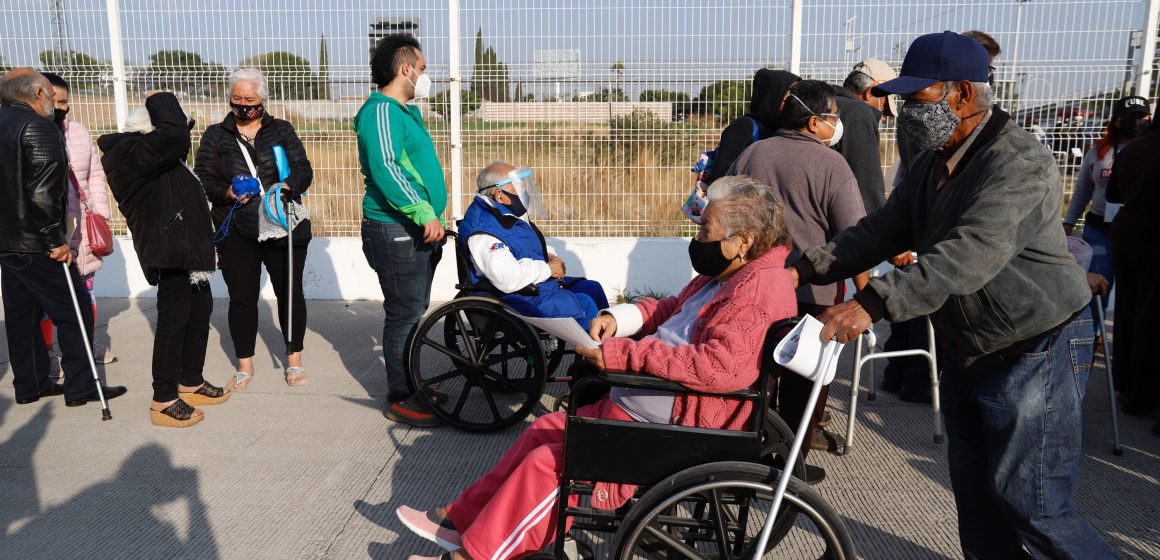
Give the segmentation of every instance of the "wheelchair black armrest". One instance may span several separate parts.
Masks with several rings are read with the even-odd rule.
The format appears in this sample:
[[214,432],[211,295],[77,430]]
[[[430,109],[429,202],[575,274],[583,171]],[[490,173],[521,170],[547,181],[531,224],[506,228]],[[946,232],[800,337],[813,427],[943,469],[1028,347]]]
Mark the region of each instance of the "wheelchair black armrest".
[[672,381],[645,374],[604,371],[596,375],[583,377],[574,382],[571,392],[569,406],[569,414],[577,408],[572,400],[578,396],[592,390],[588,385],[600,385],[668,392],[676,394],[686,394],[704,396],[729,397],[757,401],[761,395],[757,390],[747,389],[725,393],[712,393],[694,390]]
[[[489,280],[483,279],[474,284],[457,284],[455,289],[471,292],[485,292],[498,297],[501,297],[507,293],[498,289]],[[512,293],[533,297],[540,295],[537,284],[530,284]]]

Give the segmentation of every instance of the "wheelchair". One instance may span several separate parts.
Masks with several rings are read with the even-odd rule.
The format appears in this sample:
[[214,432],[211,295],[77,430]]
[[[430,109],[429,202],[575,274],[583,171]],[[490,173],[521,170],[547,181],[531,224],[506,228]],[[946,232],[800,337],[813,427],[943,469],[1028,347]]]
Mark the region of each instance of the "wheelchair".
[[[461,246],[456,251],[457,279],[455,298],[431,311],[417,326],[409,341],[407,366],[415,392],[444,423],[460,430],[472,432],[486,432],[504,429],[522,421],[535,411],[549,382],[568,382],[570,378],[554,374],[566,358],[574,354],[564,342],[532,327],[516,317],[513,310],[499,299],[504,294],[485,280],[475,283],[470,281],[468,256]],[[534,284],[519,290],[526,295],[535,295],[538,291]],[[447,237],[458,241],[458,234],[448,229]]]
[[[779,420],[769,409],[775,379],[782,372],[772,358],[776,343],[796,325],[797,319],[787,319],[769,328],[763,348],[761,373],[756,387],[720,396],[747,401],[766,415],[754,414],[750,428],[743,431],[720,430],[580,417],[572,413],[583,403],[615,386],[668,392],[677,395],[706,395],[678,384],[650,376],[605,372],[580,379],[573,388],[565,430],[563,470],[557,507],[553,550],[534,553],[523,558],[564,558],[564,540],[568,519],[572,520],[571,530],[613,535],[604,541],[609,559],[626,560],[640,558],[746,560],[757,557],[758,536],[767,520],[789,442],[770,432],[770,417]],[[840,516],[819,493],[796,476],[791,479],[781,507],[772,521],[771,536],[760,558],[814,558],[844,560],[856,558],[853,542]],[[583,506],[595,490],[594,481],[637,485],[638,491],[625,507],[613,512]],[[580,496],[576,506],[569,505],[569,496]]]

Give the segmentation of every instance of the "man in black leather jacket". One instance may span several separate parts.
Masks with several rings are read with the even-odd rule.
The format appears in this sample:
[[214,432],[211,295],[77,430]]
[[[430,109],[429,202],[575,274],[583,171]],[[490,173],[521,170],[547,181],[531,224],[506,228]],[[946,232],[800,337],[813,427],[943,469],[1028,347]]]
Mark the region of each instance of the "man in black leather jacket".
[[[0,87],[0,197],[6,204],[0,205],[0,280],[5,316],[4,321],[13,373],[17,404],[27,404],[48,396],[64,394],[67,406],[78,406],[97,398],[97,391],[67,280],[59,262],[67,265],[78,301],[88,301],[68,244],[67,193],[70,183],[66,148],[60,129],[52,122],[54,93],[48,80],[30,68],[19,68],[5,75]],[[61,386],[48,381],[49,357],[37,324],[43,313],[47,313],[57,326],[65,381]],[[91,331],[93,318],[91,306],[80,306],[85,328]],[[113,398],[125,393],[125,387],[105,388],[105,397]]]

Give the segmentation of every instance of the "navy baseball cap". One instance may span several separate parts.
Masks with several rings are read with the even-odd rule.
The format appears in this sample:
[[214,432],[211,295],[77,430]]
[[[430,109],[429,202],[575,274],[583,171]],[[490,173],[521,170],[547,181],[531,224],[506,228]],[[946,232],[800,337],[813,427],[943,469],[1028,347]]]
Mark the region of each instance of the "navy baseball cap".
[[878,85],[872,89],[872,94],[879,97],[892,94],[905,95],[919,91],[942,81],[956,81],[987,82],[989,74],[989,58],[985,48],[973,39],[951,31],[920,36],[909,47],[898,78]]

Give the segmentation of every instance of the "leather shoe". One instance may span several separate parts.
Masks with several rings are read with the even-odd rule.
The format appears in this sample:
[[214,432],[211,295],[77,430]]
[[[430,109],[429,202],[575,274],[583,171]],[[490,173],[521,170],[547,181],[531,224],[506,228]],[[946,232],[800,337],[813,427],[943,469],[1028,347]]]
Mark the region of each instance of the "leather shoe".
[[[92,391],[80,397],[73,399],[66,398],[65,402],[66,406],[71,407],[81,406],[86,404],[90,401],[99,401],[98,391],[94,388]],[[105,399],[110,400],[123,395],[128,391],[124,386],[104,386],[102,388]]]
[[39,392],[39,394],[28,397],[20,397],[16,398],[16,404],[30,404],[38,401],[42,397],[49,397],[61,395],[63,394],[63,385],[58,383],[49,383],[47,388]]

